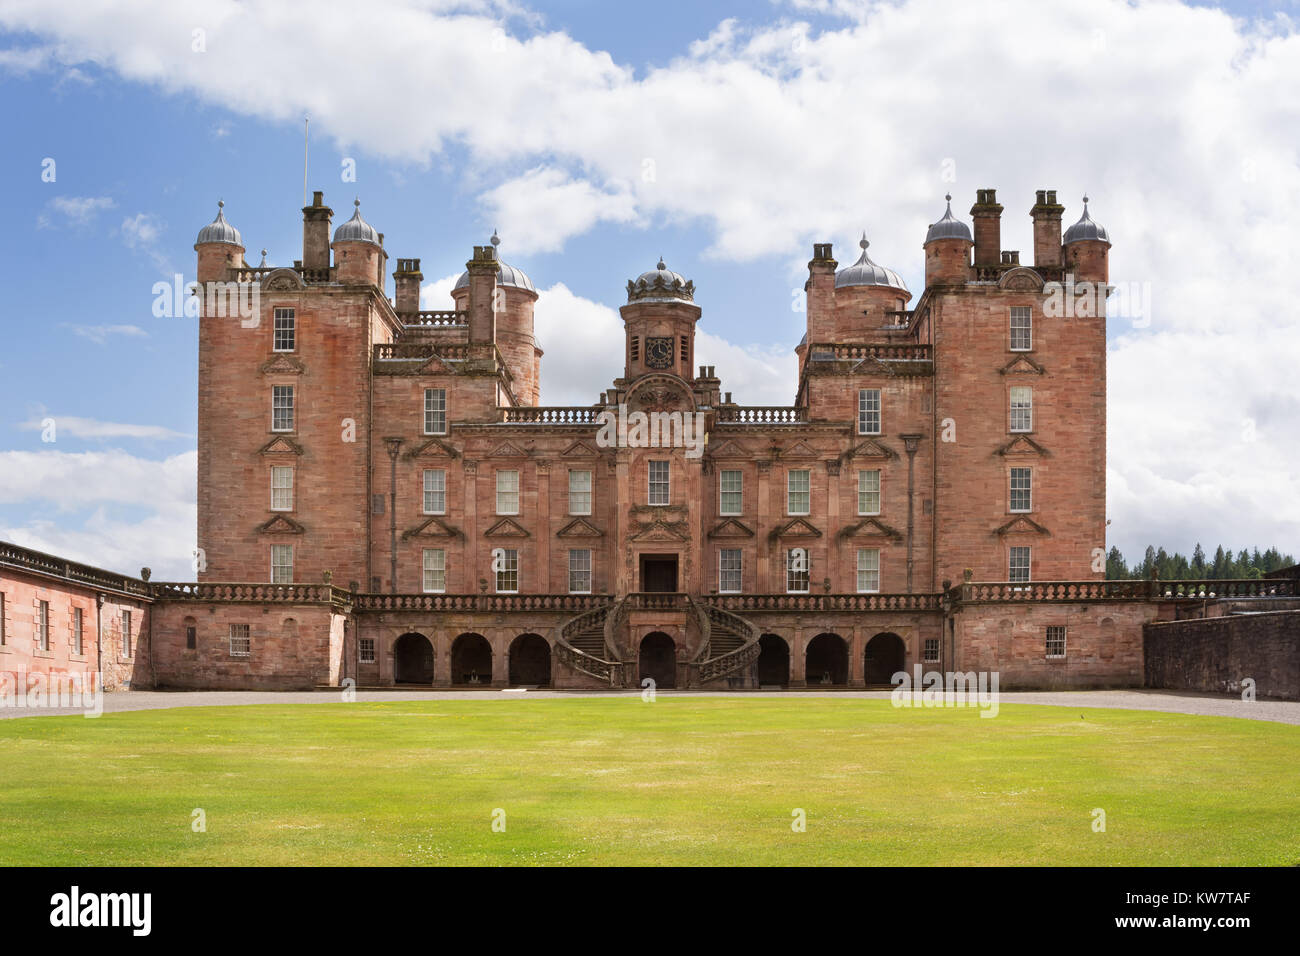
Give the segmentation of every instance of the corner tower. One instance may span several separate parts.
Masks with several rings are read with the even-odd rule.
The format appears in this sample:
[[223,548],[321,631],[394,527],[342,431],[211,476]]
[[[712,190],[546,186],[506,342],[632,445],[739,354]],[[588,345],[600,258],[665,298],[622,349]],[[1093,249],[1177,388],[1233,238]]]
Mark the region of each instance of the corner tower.
[[[543,353],[536,340],[534,311],[538,295],[532,281],[523,271],[500,260],[498,250],[501,240],[495,231],[490,239],[491,247],[478,247],[474,262],[479,262],[479,249],[497,263],[495,286],[489,290],[487,281],[474,293],[470,268],[459,277],[452,290],[456,309],[471,314],[472,339],[489,338],[495,342],[512,377],[512,388],[517,403],[526,406],[537,406],[540,394],[540,360]],[[489,298],[492,317],[490,330],[481,327],[484,323],[473,318],[481,312],[482,298]],[[486,271],[485,279],[490,279],[490,270],[486,266],[477,271]]]

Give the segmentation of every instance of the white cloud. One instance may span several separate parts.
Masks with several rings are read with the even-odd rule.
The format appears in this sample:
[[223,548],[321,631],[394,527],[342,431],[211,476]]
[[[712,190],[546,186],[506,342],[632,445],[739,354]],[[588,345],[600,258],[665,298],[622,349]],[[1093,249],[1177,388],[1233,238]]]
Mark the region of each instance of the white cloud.
[[56,415],[41,411],[38,417],[20,424],[19,429],[30,431],[44,430],[46,420],[54,421],[56,437],[67,436],[92,440],[127,438],[158,441],[191,436],[160,426],[107,422],[83,417]]
[[[220,8],[160,0],[104,9],[40,0],[11,0],[0,14],[0,24],[38,36],[30,66],[88,63],[169,92],[188,93],[240,115],[296,124],[304,111],[341,145],[401,162],[427,162],[454,142],[467,150],[465,181],[520,248],[552,249],[599,223],[695,225],[712,237],[712,255],[737,262],[780,255],[797,282],[812,240],[849,244],[865,226],[874,258],[920,286],[922,230],[942,211],[940,196],[952,188],[960,213],[976,187],[997,186],[1005,207],[1003,246],[1029,250],[1028,208],[1035,188],[1057,187],[1072,220],[1084,189],[1114,239],[1111,280],[1151,283],[1153,322],[1115,342],[1110,356],[1112,541],[1133,552],[1151,537],[1185,550],[1209,523],[1255,543],[1300,548],[1283,493],[1294,501],[1300,454],[1278,429],[1287,418],[1269,411],[1292,389],[1299,316],[1291,301],[1290,210],[1300,207],[1300,169],[1293,160],[1300,104],[1300,36],[1289,19],[1246,20],[1206,7],[1118,0],[1007,3],[992,27],[982,6],[953,0],[853,3],[846,0],[796,0],[794,8],[844,17],[823,31],[791,19],[757,27],[728,20],[665,66],[639,71],[556,31],[507,36],[498,21],[462,4],[451,18],[409,2],[321,3],[307,19],[270,0]],[[545,328],[544,386],[551,368],[578,370],[589,330]],[[1231,463],[1215,450],[1248,414],[1260,421],[1260,440],[1232,447]],[[557,392],[591,402],[587,379],[556,379]],[[184,41],[196,23],[207,29],[207,53],[195,56]],[[555,285],[553,304],[586,307]],[[321,63],[349,63],[348,70],[321,70]]]
[[[195,481],[198,453],[191,451],[161,460],[143,459],[118,450],[83,453],[0,451],[0,505],[23,505],[29,509],[25,521],[0,525],[0,539],[124,573],[136,573],[141,566],[151,566],[157,579],[193,580],[191,559],[196,531]],[[145,516],[135,521],[119,516],[122,511],[145,509]],[[90,510],[90,515],[78,524],[71,516]]]
[[[99,212],[113,208],[117,203],[110,197],[55,197],[49,201],[48,208],[61,215],[70,224],[78,227],[87,225]],[[50,214],[43,213],[38,216],[38,227],[49,228],[54,227]]]
[[159,241],[165,225],[156,215],[142,212],[123,219],[119,231],[125,245],[129,248],[147,255],[158,269],[165,274],[173,274],[176,270],[170,265],[170,261],[161,248]]
[[100,345],[106,344],[109,336],[147,337],[148,333],[143,329],[137,326],[126,324],[97,325],[93,326],[68,323],[62,323],[63,327],[69,328],[77,335],[87,338]]

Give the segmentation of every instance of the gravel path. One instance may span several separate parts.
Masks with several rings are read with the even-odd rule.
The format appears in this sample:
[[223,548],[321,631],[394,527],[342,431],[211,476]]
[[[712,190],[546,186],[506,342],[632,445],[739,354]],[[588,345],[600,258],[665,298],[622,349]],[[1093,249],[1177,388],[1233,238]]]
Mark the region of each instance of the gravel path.
[[[1001,692],[1000,704],[1031,704],[1077,708],[1111,708],[1159,711],[1194,715],[1231,717],[1300,724],[1300,702],[1280,701],[1245,702],[1230,696],[1151,690],[1114,690],[1106,691],[1038,692]],[[109,713],[184,707],[310,703],[341,703],[339,691],[295,692],[255,692],[209,691],[175,692],[136,691],[104,694],[103,711]],[[609,692],[506,691],[488,690],[480,691],[357,691],[356,701],[481,700],[531,700],[610,696]],[[752,692],[727,695],[739,700],[766,697],[889,698],[889,691],[796,691],[792,692]],[[16,708],[0,706],[0,719],[82,713],[81,709]],[[693,693],[659,691],[661,696],[698,696]],[[638,696],[640,691],[625,691],[623,696]]]

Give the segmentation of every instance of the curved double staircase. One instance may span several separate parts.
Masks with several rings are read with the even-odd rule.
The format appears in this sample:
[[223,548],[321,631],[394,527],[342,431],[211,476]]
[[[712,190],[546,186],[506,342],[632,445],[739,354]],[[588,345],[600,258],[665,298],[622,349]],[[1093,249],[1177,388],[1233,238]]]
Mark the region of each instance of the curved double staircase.
[[[629,596],[622,596],[608,605],[585,611],[557,626],[554,636],[554,653],[559,662],[612,688],[638,686],[638,663],[635,652],[625,652],[622,639],[622,627],[632,603]],[[687,687],[704,687],[726,679],[745,678],[759,656],[759,631],[751,622],[734,613],[683,595],[686,606],[699,631],[698,652],[688,666]]]

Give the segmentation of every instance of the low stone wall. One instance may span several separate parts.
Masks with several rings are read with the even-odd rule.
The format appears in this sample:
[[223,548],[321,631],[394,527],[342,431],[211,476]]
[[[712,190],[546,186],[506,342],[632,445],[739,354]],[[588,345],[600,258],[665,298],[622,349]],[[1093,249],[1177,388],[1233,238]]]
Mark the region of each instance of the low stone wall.
[[1145,629],[1145,684],[1152,688],[1240,694],[1247,679],[1253,680],[1256,697],[1292,700],[1300,700],[1300,610],[1282,610],[1149,624]]

